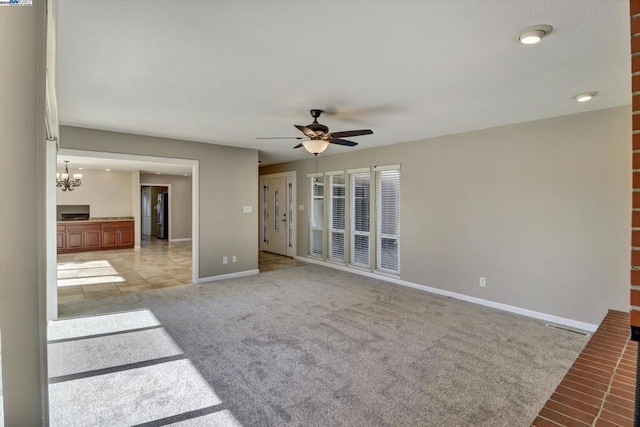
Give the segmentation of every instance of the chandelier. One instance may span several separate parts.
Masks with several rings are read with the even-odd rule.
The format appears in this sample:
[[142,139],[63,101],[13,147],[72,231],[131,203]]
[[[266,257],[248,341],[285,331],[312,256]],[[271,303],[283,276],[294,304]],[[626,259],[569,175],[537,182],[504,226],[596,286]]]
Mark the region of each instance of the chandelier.
[[83,175],[79,173],[77,174],[73,174],[73,179],[70,179],[70,175],[68,169],[68,165],[69,161],[65,161],[65,169],[64,173],[56,173],[57,187],[61,187],[62,191],[73,191],[75,187],[81,186],[81,179]]

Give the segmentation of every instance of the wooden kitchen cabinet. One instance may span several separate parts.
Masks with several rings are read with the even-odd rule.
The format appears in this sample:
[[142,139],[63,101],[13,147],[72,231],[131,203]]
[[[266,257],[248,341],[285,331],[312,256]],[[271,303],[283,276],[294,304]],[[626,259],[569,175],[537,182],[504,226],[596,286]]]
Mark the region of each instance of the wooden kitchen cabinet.
[[58,225],[57,228],[57,248],[58,252],[65,249],[66,247],[66,227],[63,225]]
[[120,221],[114,222],[103,223],[102,228],[102,238],[103,242],[102,245],[106,248],[119,247],[117,248],[126,247],[133,247],[134,241],[133,236],[134,230],[132,221]]
[[99,249],[100,245],[100,235],[101,223],[73,223],[64,225],[65,229],[65,240],[66,244],[63,250],[71,252]]
[[134,245],[134,221],[83,221],[64,224],[58,223],[57,228],[57,253],[66,253],[102,250],[109,249],[132,248]]

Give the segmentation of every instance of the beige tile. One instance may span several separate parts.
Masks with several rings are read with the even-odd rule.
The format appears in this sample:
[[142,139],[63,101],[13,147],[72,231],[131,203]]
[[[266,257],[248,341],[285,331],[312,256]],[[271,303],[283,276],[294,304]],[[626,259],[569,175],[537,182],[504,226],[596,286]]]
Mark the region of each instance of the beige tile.
[[97,267],[93,268],[86,268],[78,270],[78,277],[91,277],[106,276],[117,275],[119,274],[115,268],[111,267]]
[[58,297],[65,296],[81,294],[83,294],[83,287],[81,286],[70,286],[68,287],[59,287],[57,290]]
[[128,287],[132,287],[144,285],[148,285],[147,281],[143,279],[138,279],[140,280],[136,280],[130,281],[128,280],[124,282],[117,283],[118,288]]
[[187,277],[183,276],[174,276],[174,278],[178,281],[183,284],[192,284],[193,282],[192,277],[190,276]]
[[131,286],[124,286],[126,287],[119,286],[119,289],[121,293],[135,293],[154,289],[151,285],[144,283],[146,284],[141,285]]
[[136,273],[132,273],[134,274],[129,274],[121,275],[121,277],[125,280],[123,281],[129,282],[144,281],[145,279],[143,277]]
[[97,277],[88,277],[65,279],[57,279],[58,287],[76,286],[89,285],[95,285],[109,283],[114,283],[114,276],[99,276]]
[[115,283],[104,283],[102,284],[95,284],[83,286],[83,290],[85,294],[88,293],[93,293],[97,292],[113,290],[117,290],[118,289]]
[[58,304],[62,304],[76,302],[83,301],[84,297],[82,293],[80,294],[69,295],[63,296],[58,295]]
[[60,279],[64,279],[75,278],[79,277],[79,270],[77,269],[62,269],[57,271],[57,278]]
[[72,269],[85,269],[89,268],[110,267],[111,265],[108,260],[94,260],[86,259],[88,260],[77,259],[64,262],[63,260],[62,262],[59,255],[57,270]]
[[149,282],[152,287],[156,289],[170,287],[174,286],[185,285],[185,283],[181,283],[180,281],[174,279],[172,280],[165,280],[158,282]]
[[[191,242],[178,242],[170,243],[158,240],[143,240],[141,249],[123,249],[58,255],[58,292],[61,297],[72,296],[76,299],[105,297],[121,293],[141,292],[149,289],[191,284]],[[152,280],[153,286],[146,280]],[[72,301],[71,297],[63,301]]]
[[148,280],[153,277],[161,276],[164,273],[162,269],[142,269],[140,270],[139,271],[139,275],[146,280]]
[[116,296],[121,294],[120,290],[116,287],[115,289],[110,290],[106,290],[94,292],[85,293],[84,295],[85,299],[91,299],[107,297]]

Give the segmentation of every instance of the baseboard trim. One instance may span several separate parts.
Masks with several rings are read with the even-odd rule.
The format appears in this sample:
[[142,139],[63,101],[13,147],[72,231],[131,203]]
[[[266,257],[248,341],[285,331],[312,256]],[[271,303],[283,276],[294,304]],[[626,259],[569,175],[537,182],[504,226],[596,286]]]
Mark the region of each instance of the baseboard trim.
[[436,288],[407,281],[381,274],[378,274],[331,263],[311,258],[296,256],[294,259],[360,275],[381,280],[392,283],[440,295],[446,296],[460,300],[521,315],[586,331],[593,332],[597,331],[598,325],[579,321],[510,305]]
[[207,277],[203,278],[199,278],[197,282],[199,284],[206,283],[223,280],[228,279],[244,277],[259,274],[259,269],[254,269],[252,270],[240,271],[240,272],[225,274],[214,276]]
[[170,242],[177,242],[190,241],[193,239],[191,238],[178,238],[176,239],[171,239]]

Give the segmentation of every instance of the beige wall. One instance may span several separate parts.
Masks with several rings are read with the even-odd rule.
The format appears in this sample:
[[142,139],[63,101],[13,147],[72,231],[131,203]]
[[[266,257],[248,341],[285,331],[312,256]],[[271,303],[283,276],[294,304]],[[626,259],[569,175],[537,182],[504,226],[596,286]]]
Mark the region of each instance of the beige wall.
[[[258,251],[255,237],[258,233],[257,200],[258,173],[257,168],[258,152],[255,150],[161,138],[65,126],[61,126],[61,148],[162,157],[199,160],[199,277],[203,278],[258,269]],[[237,256],[237,262],[222,265],[222,257]],[[247,214],[243,213],[243,206],[252,206],[252,213]]]
[[[69,170],[70,174],[83,173],[82,185],[71,191],[62,192],[59,188],[56,194],[58,205],[90,205],[90,217],[108,217],[133,216],[133,174],[139,172],[123,171],[112,171],[108,172],[104,170],[86,169],[79,171],[70,164]],[[63,172],[64,168],[58,168],[58,172]]]
[[0,401],[4,403],[4,426],[38,426],[46,424],[46,402],[47,398],[45,282],[46,270],[45,235],[45,137],[44,132],[45,28],[45,2],[34,0],[31,7],[0,7],[0,177],[4,183],[16,183],[15,188],[4,188],[0,207],[0,326],[1,332],[2,394]]
[[[140,174],[140,182],[147,184],[169,184],[171,188],[170,200],[171,210],[170,225],[171,229],[170,234],[172,239],[182,239],[191,237],[192,229],[192,178],[183,176],[146,174]],[[157,198],[152,197],[152,205],[156,203]],[[152,222],[152,228],[154,223],[156,222]]]
[[[628,311],[628,301],[631,189],[630,162],[631,114],[627,106],[396,145],[318,158],[318,170],[323,171],[401,163],[401,267],[403,280],[589,323],[599,323],[608,308]],[[309,160],[261,168],[260,174],[298,170],[298,204],[308,205],[308,187],[305,174],[316,171],[311,154]],[[298,219],[298,255],[308,254],[308,208]],[[479,276],[487,277],[487,288],[478,287]],[[366,146],[366,136],[357,140]]]

